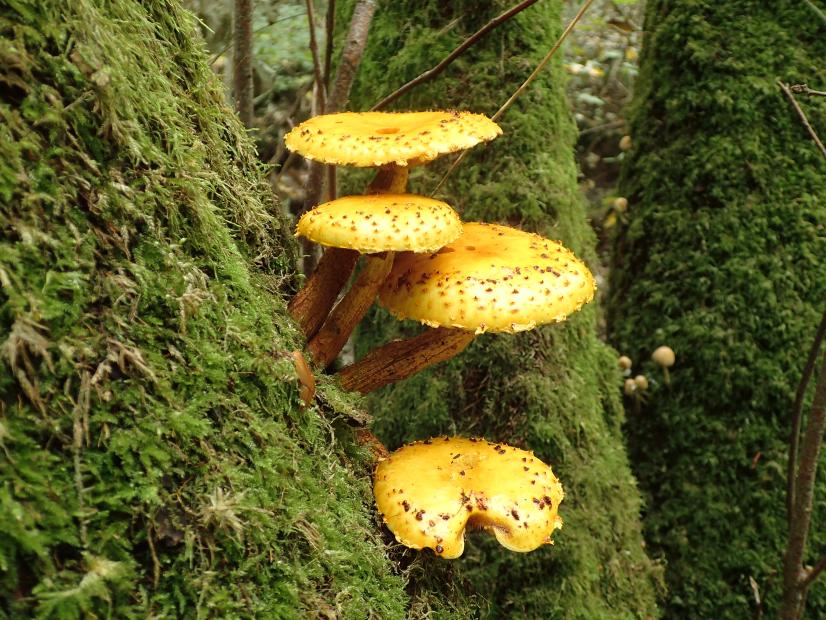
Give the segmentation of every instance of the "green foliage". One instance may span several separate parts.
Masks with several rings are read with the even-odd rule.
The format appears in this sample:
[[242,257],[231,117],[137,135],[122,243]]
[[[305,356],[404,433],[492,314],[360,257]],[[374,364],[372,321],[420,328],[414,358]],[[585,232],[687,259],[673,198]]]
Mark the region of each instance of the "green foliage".
[[[751,579],[758,585],[766,617],[771,616],[780,595],[782,554],[786,542],[785,475],[791,406],[809,345],[826,301],[826,166],[775,80],[825,84],[826,26],[805,3],[744,0],[720,3],[708,0],[674,3],[648,2],[646,40],[633,115],[633,141],[620,190],[630,200],[629,222],[617,241],[609,321],[616,346],[659,376],[648,357],[656,346],[667,343],[678,355],[669,386],[654,384],[648,403],[629,417],[628,431],[635,468],[647,497],[646,532],[652,550],[667,561],[668,617],[738,619],[756,615]],[[826,487],[822,470],[808,559],[813,562],[826,551]],[[822,580],[810,593],[807,617],[826,617],[826,588]],[[815,126],[826,127],[826,101],[800,99]]]
[[[532,449],[555,468],[567,492],[561,510],[566,525],[556,537],[556,544],[525,555],[510,553],[481,535],[472,534],[463,559],[453,562],[432,562],[433,586],[419,588],[413,597],[439,597],[446,587],[466,580],[489,604],[476,612],[490,618],[642,618],[654,615],[659,572],[643,552],[639,520],[639,496],[624,453],[621,435],[620,380],[615,353],[596,339],[596,310],[593,304],[568,322],[517,335],[485,335],[454,360],[382,391],[371,400],[376,431],[390,446],[440,433],[474,434]],[[591,260],[594,238],[586,222],[572,154],[575,131],[564,96],[558,59],[503,118],[504,135],[488,146],[475,148],[439,195],[458,208],[466,220],[498,221],[544,232]],[[403,83],[434,65],[470,34],[507,6],[505,2],[401,2],[383,2],[374,19],[366,55],[353,95],[352,109],[365,109]],[[560,3],[540,3],[487,36],[434,81],[416,89],[398,103],[398,109],[458,108],[493,114],[548,50],[561,28]],[[415,330],[377,312],[362,330],[359,345],[362,353],[380,342]],[[428,194],[447,165],[443,160],[412,171],[412,190]]]
[[294,251],[244,130],[223,103],[223,95],[193,38],[194,20],[173,2],[13,1],[0,10],[0,437],[0,616],[18,618],[145,617],[304,618],[314,614],[358,619],[403,617],[406,581],[387,560],[373,518],[368,460],[354,444],[346,420],[352,403],[328,385],[320,387],[323,400],[343,405],[301,409],[295,371],[286,353],[303,344],[286,316],[281,294],[292,286]]

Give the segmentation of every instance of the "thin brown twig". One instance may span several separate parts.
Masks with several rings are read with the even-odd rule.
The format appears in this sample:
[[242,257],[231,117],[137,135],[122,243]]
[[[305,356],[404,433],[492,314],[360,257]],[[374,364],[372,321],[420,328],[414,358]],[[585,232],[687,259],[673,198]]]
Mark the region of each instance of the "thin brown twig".
[[795,97],[788,85],[778,80],[778,84],[792,104],[800,119],[812,139],[818,147],[822,155],[826,158],[826,148],[811,125],[805,113],[797,102]]
[[438,64],[408,82],[384,98],[372,107],[370,111],[377,111],[382,109],[420,84],[434,78],[442,72],[457,58],[469,48],[480,40],[489,32],[523,10],[536,3],[538,0],[523,0],[523,1],[495,17],[465,40]]
[[[493,116],[492,120],[496,121],[502,116],[518,97],[522,94],[538,75],[558,50],[584,14],[593,2],[593,0],[586,0],[571,21],[566,27],[551,49],[528,77],[511,96],[499,109]],[[465,150],[456,158],[431,193],[432,196],[438,191],[455,168],[459,165],[469,151]]]
[[806,576],[801,584],[803,588],[807,588],[826,568],[826,556],[823,556],[815,566],[807,572]]
[[826,91],[820,91],[809,88],[807,84],[797,84],[793,85],[790,85],[789,88],[793,94],[802,94],[810,96],[821,96],[826,97]]
[[802,414],[803,403],[807,389],[815,368],[819,351],[826,335],[826,310],[817,329],[797,390],[792,411],[792,427],[787,468],[787,519],[791,527],[793,507],[795,503],[796,489],[797,461],[799,448]]
[[804,1],[821,20],[826,24],[826,14],[820,9],[810,0],[804,0]]
[[326,90],[318,48],[315,29],[315,18],[313,0],[306,0],[308,22],[310,42],[310,48],[313,64],[313,68],[316,87],[316,92],[317,110],[319,114],[324,112],[326,98],[325,94]]

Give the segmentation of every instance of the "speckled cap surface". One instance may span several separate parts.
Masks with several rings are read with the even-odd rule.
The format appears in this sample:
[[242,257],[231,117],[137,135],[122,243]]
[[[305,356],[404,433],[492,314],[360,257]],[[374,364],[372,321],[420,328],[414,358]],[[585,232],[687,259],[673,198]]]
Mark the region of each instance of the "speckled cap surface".
[[517,332],[532,328],[539,324],[561,321],[593,298],[596,285],[591,272],[572,252],[559,243],[528,232],[500,225],[480,223],[464,223],[462,236],[433,254],[402,253],[397,255],[392,269],[380,292],[380,303],[398,318],[417,320],[434,327],[453,327],[477,331]]
[[365,167],[393,164],[404,166],[412,161],[427,162],[443,154],[470,148],[481,142],[490,140],[503,133],[498,125],[483,115],[468,112],[446,111],[426,112],[349,112],[317,116],[298,125],[285,136],[286,147],[310,159],[329,164]]
[[323,245],[356,250],[362,253],[373,253],[387,251],[401,251],[424,252],[435,251],[462,234],[462,223],[457,213],[446,203],[426,197],[412,194],[377,194],[349,196],[325,203],[306,213],[299,220],[296,233]]
[[374,495],[383,520],[399,542],[414,549],[431,548],[441,557],[451,559],[462,555],[464,548],[464,533],[468,524],[493,532],[500,544],[513,551],[526,552],[552,542],[550,535],[563,524],[557,512],[563,497],[562,487],[550,468],[531,452],[481,439],[439,437],[406,445],[379,463],[374,474]]

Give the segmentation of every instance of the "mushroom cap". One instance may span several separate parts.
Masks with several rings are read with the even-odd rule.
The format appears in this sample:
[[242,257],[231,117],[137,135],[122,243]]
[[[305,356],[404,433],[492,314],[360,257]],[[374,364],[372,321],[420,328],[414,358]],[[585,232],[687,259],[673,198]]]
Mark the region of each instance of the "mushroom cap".
[[372,253],[390,251],[430,252],[440,248],[462,234],[462,223],[457,213],[446,203],[426,197],[410,194],[378,194],[347,196],[325,203],[306,213],[299,220],[296,233],[323,245],[356,250],[362,253]]
[[464,549],[464,533],[468,523],[493,532],[500,544],[513,551],[526,552],[552,542],[551,534],[563,524],[556,511],[563,498],[562,486],[549,467],[528,451],[479,439],[440,437],[404,446],[379,463],[374,475],[374,492],[379,512],[399,542],[414,549],[431,548],[441,557],[452,559],[460,556]]
[[491,140],[503,132],[498,125],[483,115],[468,112],[448,111],[425,112],[349,112],[317,116],[309,119],[291,130],[285,137],[286,146],[307,158],[329,164],[369,167],[391,164],[405,166],[413,160],[427,162],[443,154],[469,148],[481,142]]
[[535,234],[500,225],[480,223],[464,223],[463,235],[433,254],[402,253],[397,255],[392,269],[380,292],[380,303],[398,318],[416,319],[430,326],[454,327],[479,332],[485,331],[514,332],[530,329],[539,324],[560,321],[592,299],[595,291],[594,278],[586,266],[569,250],[560,244]]
[[675,362],[675,352],[669,347],[664,345],[659,347],[652,353],[651,358],[653,361],[659,365],[667,368],[673,366]]

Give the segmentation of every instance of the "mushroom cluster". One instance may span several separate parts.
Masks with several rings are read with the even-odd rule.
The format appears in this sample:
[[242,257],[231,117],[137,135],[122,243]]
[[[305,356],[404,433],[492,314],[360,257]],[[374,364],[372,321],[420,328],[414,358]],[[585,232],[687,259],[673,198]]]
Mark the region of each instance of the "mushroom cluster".
[[[286,137],[287,148],[326,164],[378,167],[378,172],[362,196],[346,196],[318,206],[301,217],[296,233],[325,246],[327,250],[305,286],[290,303],[290,311],[306,334],[313,363],[323,369],[335,359],[357,323],[376,299],[397,318],[417,320],[428,327],[416,337],[386,343],[338,373],[343,388],[365,394],[460,353],[476,336],[485,332],[518,332],[564,319],[594,297],[595,281],[585,264],[558,242],[507,226],[478,222],[464,223],[445,202],[406,193],[408,168],[494,138],[502,132],[498,126],[482,115],[462,112],[371,113],[336,114],[316,117],[296,127]],[[464,550],[464,532],[469,524],[492,532],[503,546],[514,551],[530,551],[551,542],[551,533],[563,524],[557,513],[564,491],[549,467],[528,451],[484,440],[445,437],[412,443],[389,455],[379,449],[374,488],[378,511],[399,542],[416,549],[431,548],[442,558],[458,558]],[[333,306],[361,255],[366,263],[346,294]]]

